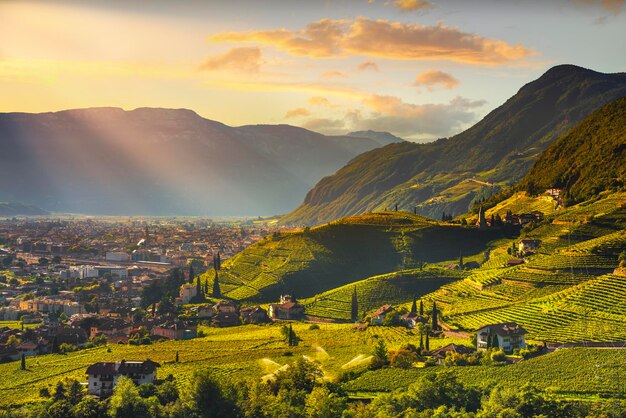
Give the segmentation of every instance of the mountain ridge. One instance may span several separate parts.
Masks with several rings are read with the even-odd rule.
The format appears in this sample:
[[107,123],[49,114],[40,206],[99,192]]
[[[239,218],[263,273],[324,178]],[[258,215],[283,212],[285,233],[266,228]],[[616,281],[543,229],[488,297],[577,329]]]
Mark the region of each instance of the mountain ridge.
[[302,128],[285,125],[274,125],[233,127],[202,117],[190,109],[142,108],[127,110],[116,107],[97,107],[31,114],[22,112],[0,113],[0,199],[37,205],[55,211],[100,214],[189,215],[271,215],[285,212],[296,206],[308,189],[324,176],[332,173],[361,152],[381,146],[377,142],[366,138],[330,137]]
[[[512,184],[521,179],[544,150],[583,118],[605,104],[626,95],[626,73],[605,74],[571,65],[561,65],[552,68],[537,79],[521,87],[517,93],[469,129],[451,138],[445,138],[425,144],[402,143],[389,145],[358,156],[332,176],[325,177],[309,192],[301,205],[280,220],[285,223],[313,225],[353,214],[390,208],[397,204],[401,209],[437,218],[443,213],[455,215],[465,213],[474,200],[498,191],[500,187]],[[462,182],[469,179],[476,179],[483,182],[497,184],[494,188],[477,183]]]

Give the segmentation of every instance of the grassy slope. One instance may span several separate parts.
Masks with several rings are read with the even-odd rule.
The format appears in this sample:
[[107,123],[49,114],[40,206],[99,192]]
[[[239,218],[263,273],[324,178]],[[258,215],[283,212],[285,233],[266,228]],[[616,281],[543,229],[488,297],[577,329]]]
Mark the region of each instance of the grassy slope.
[[[220,272],[222,293],[233,299],[265,302],[276,300],[281,293],[293,293],[299,298],[311,297],[331,289],[373,276],[416,267],[419,261],[433,263],[456,258],[461,250],[467,255],[481,252],[488,242],[502,237],[502,231],[479,231],[475,229],[443,224],[415,215],[399,212],[386,212],[350,217],[308,230],[284,234],[266,239],[252,246],[224,263]],[[212,281],[215,271],[209,271],[200,279]]]
[[518,186],[521,189],[543,190],[554,187],[567,189],[569,197],[575,201],[587,200],[599,192],[612,185],[623,185],[626,181],[626,116],[626,96],[595,112],[549,147]]

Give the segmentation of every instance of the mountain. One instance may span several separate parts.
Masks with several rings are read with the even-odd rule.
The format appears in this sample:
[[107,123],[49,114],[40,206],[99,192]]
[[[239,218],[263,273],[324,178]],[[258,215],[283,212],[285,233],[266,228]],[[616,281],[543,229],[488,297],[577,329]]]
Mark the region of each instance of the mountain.
[[593,113],[547,149],[535,163],[528,174],[517,187],[533,194],[549,188],[563,188],[566,192],[566,198],[571,202],[578,202],[589,199],[600,192],[609,188],[617,189],[626,185],[626,96]]
[[55,211],[107,214],[184,215],[267,215],[286,212],[301,202],[304,195],[320,178],[334,172],[358,154],[380,146],[379,142],[366,138],[327,136],[289,125],[232,127],[200,117],[192,111],[183,109],[140,108],[130,111],[114,108],[90,108],[38,114],[14,113],[0,114],[0,199],[36,205]]
[[349,133],[346,135],[350,137],[363,138],[368,138],[374,140],[382,146],[388,145],[392,143],[404,142],[404,140],[388,132],[381,132],[370,130],[364,131],[358,131]]
[[465,213],[475,198],[492,194],[503,186],[514,183],[522,178],[547,147],[588,115],[606,104],[626,95],[626,73],[605,74],[571,65],[562,65],[550,69],[538,79],[522,87],[516,94],[469,129],[449,139],[442,139],[428,144],[396,143],[362,154],[331,176],[323,178],[307,195],[303,203],[295,210],[281,219],[284,223],[317,224],[348,215],[394,207],[438,218],[444,212],[455,215]]
[[[222,293],[227,297],[237,300],[268,302],[277,300],[280,294],[290,293],[301,299],[341,286],[373,276],[406,269],[417,269],[421,263],[434,263],[457,258],[461,250],[466,256],[481,251],[489,241],[503,238],[506,231],[496,230],[480,231],[474,228],[465,228],[460,226],[444,225],[420,216],[399,212],[384,212],[353,216],[314,228],[282,233],[276,233],[252,245],[223,263],[219,274]],[[212,284],[215,272],[211,269],[200,280]],[[457,278],[452,272],[447,275],[429,275],[433,280]],[[430,287],[432,281],[419,282]]]
[[38,207],[30,205],[25,205],[20,203],[10,202],[0,202],[0,216],[3,217],[16,216],[20,215],[25,216],[29,216],[46,215],[50,213]]

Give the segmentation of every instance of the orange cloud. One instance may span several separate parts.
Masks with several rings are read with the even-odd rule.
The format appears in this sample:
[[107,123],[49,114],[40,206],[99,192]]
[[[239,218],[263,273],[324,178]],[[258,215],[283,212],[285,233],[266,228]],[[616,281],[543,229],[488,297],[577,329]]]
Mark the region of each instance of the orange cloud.
[[308,56],[321,58],[341,55],[340,46],[341,40],[345,35],[345,26],[349,23],[343,20],[323,19],[307,25],[305,29],[297,32],[292,32],[286,29],[280,29],[264,31],[218,33],[210,37],[210,40],[217,42],[254,42],[273,46],[296,56]]
[[285,119],[289,118],[293,118],[309,116],[311,114],[310,113],[307,109],[303,108],[296,108],[288,111],[286,113],[284,117]]
[[200,67],[201,70],[211,71],[224,70],[231,70],[245,72],[258,72],[260,68],[262,60],[262,55],[259,47],[240,47],[238,48],[234,48],[223,54],[208,58]]
[[584,4],[589,5],[600,5],[604,9],[609,12],[615,14],[619,14],[621,11],[626,1],[626,0],[572,0],[576,3]]
[[427,87],[431,91],[435,85],[441,85],[448,89],[452,89],[459,85],[459,81],[451,75],[447,73],[441,71],[433,70],[429,70],[419,74],[416,78],[413,84],[418,87],[423,86]]
[[344,78],[348,77],[344,73],[337,71],[328,71],[321,74],[321,78],[329,79],[332,78]]
[[487,65],[496,65],[519,61],[531,55],[532,51],[521,45],[513,45],[501,40],[482,37],[476,34],[463,32],[455,28],[439,24],[432,26],[394,22],[386,20],[374,20],[360,17],[353,21],[323,19],[308,25],[301,31],[290,31],[286,29],[263,31],[218,33],[209,38],[214,42],[253,42],[272,46],[293,55],[320,58],[339,57],[351,54],[398,60],[420,60],[429,59],[446,60],[470,64]]
[[431,8],[432,4],[426,0],[393,0],[384,4],[394,6],[403,11],[412,11]]
[[362,71],[371,70],[379,72],[379,68],[378,66],[375,62],[367,61],[363,62],[357,66],[357,70]]

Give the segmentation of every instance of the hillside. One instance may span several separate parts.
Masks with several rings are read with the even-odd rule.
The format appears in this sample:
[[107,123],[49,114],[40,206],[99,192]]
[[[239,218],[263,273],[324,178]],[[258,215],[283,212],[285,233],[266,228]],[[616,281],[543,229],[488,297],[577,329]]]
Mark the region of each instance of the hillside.
[[[521,238],[538,239],[541,243],[536,253],[527,256],[523,265],[507,266],[507,261],[515,258],[508,251],[516,240],[505,238],[487,243],[474,257],[464,257],[466,263],[470,259],[480,262],[480,268],[467,271],[446,270],[440,267],[455,261],[453,254],[447,262],[427,266],[423,271],[412,269],[372,277],[330,290],[303,301],[309,315],[339,320],[350,319],[352,292],[356,289],[359,300],[360,313],[365,313],[387,303],[409,307],[414,296],[420,297],[428,310],[434,300],[442,311],[445,323],[451,328],[470,332],[487,323],[515,321],[528,330],[532,340],[554,343],[600,341],[624,341],[626,337],[626,277],[614,273],[620,252],[626,248],[626,192],[604,193],[599,200],[586,202],[548,214],[546,220],[533,229],[525,228]],[[513,202],[519,202],[519,196],[511,196]]]
[[550,188],[563,188],[567,200],[577,202],[589,199],[602,190],[621,187],[626,183],[626,112],[626,96],[593,113],[547,149],[533,166],[529,173],[520,183],[517,188],[535,193]]
[[6,217],[22,215],[27,216],[48,215],[48,212],[38,207],[30,205],[25,205],[20,203],[10,202],[0,202],[0,217]]
[[90,108],[38,114],[16,113],[0,114],[0,200],[21,202],[55,211],[102,214],[189,215],[270,215],[287,212],[301,202],[305,192],[324,176],[332,173],[360,153],[380,146],[379,142],[366,138],[326,136],[289,125],[231,127],[201,117],[191,110],[144,108],[127,111],[117,108]]
[[[422,217],[400,212],[385,212],[345,218],[319,227],[290,233],[275,234],[255,244],[223,263],[220,273],[220,286],[225,296],[238,300],[265,302],[275,301],[281,293],[292,293],[298,298],[307,298],[331,289],[373,276],[418,267],[420,262],[429,264],[457,258],[461,250],[466,255],[480,252],[488,242],[503,237],[503,231],[479,231],[475,229],[437,223]],[[215,271],[209,271],[200,280],[212,282]],[[456,276],[440,275],[444,279]]]
[[346,135],[350,137],[361,138],[367,138],[375,141],[382,146],[388,145],[392,143],[397,143],[404,142],[404,140],[388,132],[381,132],[369,130],[365,131],[358,131],[349,133]]
[[396,143],[360,155],[333,175],[322,179],[307,195],[300,207],[281,219],[284,223],[305,224],[317,224],[348,215],[394,207],[397,203],[402,210],[412,210],[416,206],[419,213],[436,218],[444,211],[454,215],[465,213],[475,197],[488,195],[505,185],[514,183],[523,177],[545,149],[584,118],[604,105],[626,95],[626,73],[604,74],[571,65],[562,65],[550,69],[538,79],[525,85],[505,103],[491,112],[471,128],[449,139],[441,139],[430,144]]

